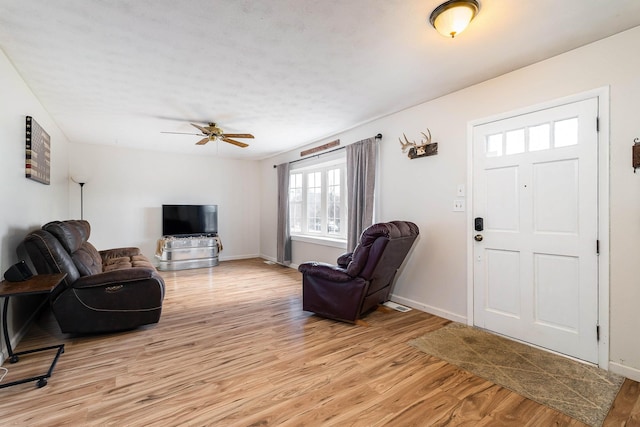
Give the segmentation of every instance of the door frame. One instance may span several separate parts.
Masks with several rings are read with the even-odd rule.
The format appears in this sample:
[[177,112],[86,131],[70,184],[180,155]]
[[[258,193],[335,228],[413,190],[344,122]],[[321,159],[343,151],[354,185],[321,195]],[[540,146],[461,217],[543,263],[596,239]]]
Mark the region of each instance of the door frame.
[[597,136],[598,142],[598,235],[599,243],[598,270],[598,320],[599,330],[598,353],[598,366],[603,369],[608,370],[609,360],[609,289],[610,285],[609,278],[610,255],[609,244],[609,204],[610,200],[609,191],[610,174],[609,165],[610,115],[610,90],[609,86],[599,88],[546,102],[467,122],[467,181],[466,186],[467,220],[466,224],[467,248],[467,325],[474,326],[474,281],[473,220],[473,128],[477,126],[512,117],[589,99],[596,98],[598,105],[599,131]]

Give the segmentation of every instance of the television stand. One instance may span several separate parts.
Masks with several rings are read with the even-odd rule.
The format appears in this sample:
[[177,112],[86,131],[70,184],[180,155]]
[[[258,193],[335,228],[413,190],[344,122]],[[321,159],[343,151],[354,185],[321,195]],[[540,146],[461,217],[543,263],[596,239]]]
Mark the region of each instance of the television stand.
[[199,268],[203,268],[217,266],[219,262],[218,257],[219,253],[222,249],[220,238],[216,235],[207,235],[179,236],[164,236],[157,241],[157,248],[155,256],[158,261],[158,269],[162,271],[168,271]]

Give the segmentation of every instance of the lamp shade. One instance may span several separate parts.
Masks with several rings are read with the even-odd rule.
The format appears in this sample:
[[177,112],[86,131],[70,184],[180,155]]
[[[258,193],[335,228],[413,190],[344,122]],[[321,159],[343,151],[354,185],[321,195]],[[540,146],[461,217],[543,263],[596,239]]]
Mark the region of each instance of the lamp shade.
[[88,182],[88,178],[86,175],[80,174],[74,174],[70,177],[72,181],[78,184],[84,184]]
[[450,0],[437,7],[430,15],[430,22],[437,31],[444,36],[453,38],[465,30],[471,21],[476,15],[479,9],[478,1],[474,0]]

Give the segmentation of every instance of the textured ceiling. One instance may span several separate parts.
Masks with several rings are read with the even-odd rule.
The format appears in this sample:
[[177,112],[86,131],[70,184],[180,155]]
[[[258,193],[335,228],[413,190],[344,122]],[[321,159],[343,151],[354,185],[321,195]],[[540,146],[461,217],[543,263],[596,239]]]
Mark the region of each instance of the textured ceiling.
[[[640,0],[480,0],[480,13],[467,30],[454,40],[442,37],[426,23],[438,0],[0,0],[0,46],[65,134],[74,143],[102,144],[258,160],[315,141],[321,142],[341,131],[485,80],[619,32],[640,25]],[[243,149],[220,142],[195,147],[198,136],[164,134],[160,132],[194,132],[189,122],[203,124],[213,120],[228,133],[254,133],[250,147]]]

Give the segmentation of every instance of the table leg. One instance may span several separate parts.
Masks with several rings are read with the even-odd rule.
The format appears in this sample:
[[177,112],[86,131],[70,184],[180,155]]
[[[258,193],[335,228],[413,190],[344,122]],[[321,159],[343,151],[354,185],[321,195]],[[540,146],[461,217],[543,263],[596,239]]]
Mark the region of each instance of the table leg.
[[8,353],[10,363],[16,363],[19,361],[19,357],[13,353],[8,330],[7,317],[8,319],[8,308],[9,298],[8,296],[4,298],[3,313],[3,319],[2,323],[3,329],[3,333]]

